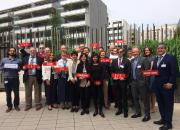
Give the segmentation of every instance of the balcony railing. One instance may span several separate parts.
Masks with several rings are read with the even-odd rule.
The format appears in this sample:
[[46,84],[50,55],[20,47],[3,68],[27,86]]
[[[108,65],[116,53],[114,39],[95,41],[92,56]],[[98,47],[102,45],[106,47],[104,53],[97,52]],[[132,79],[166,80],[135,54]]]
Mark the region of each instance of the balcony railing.
[[75,16],[73,15],[85,14],[87,9],[85,8],[81,9],[65,12],[62,12],[61,15],[62,17]]
[[62,24],[62,27],[67,28],[71,27],[75,27],[86,26],[86,22],[84,21],[77,21],[79,22],[74,22]]
[[60,2],[61,6],[68,5],[69,4],[78,3],[86,1],[87,0],[65,0]]

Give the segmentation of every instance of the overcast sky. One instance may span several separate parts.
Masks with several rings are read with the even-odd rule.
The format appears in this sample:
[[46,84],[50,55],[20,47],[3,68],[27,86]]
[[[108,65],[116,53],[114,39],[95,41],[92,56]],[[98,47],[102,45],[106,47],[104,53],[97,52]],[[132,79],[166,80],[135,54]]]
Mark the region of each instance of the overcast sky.
[[[129,23],[133,23],[142,24],[142,23],[147,24],[153,24],[153,23],[157,25],[168,23],[169,24],[177,23],[180,18],[180,0],[101,0],[105,2],[108,8],[108,13],[111,20],[126,19]],[[28,2],[28,3],[36,1],[40,1],[38,0],[0,0],[0,10],[6,9],[10,7],[16,6],[24,4]]]

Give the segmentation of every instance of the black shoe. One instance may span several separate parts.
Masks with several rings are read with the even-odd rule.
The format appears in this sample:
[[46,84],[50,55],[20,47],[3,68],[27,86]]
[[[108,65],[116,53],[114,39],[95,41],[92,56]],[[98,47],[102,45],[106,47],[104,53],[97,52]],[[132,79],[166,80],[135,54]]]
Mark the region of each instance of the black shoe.
[[18,106],[16,107],[15,108],[16,111],[20,111],[20,109]]
[[172,129],[172,124],[171,126],[167,125],[164,125],[158,129],[161,130],[167,130]]
[[82,110],[81,113],[81,115],[84,115],[86,113],[85,110]]
[[137,114],[135,114],[130,117],[132,118],[136,118],[141,117],[141,114],[139,113]]
[[105,118],[105,116],[103,112],[101,111],[100,110],[99,115],[104,118]]
[[71,108],[71,111],[69,112],[75,112],[75,108]]
[[115,113],[115,115],[119,115],[123,112],[119,110]]
[[26,106],[24,110],[24,111],[28,111],[33,107],[31,106]]
[[94,118],[98,113],[98,110],[95,110],[94,115],[93,113]]
[[89,109],[86,109],[85,112],[87,114],[89,114]]
[[79,110],[79,108],[75,108],[74,112],[78,112]]
[[164,122],[161,118],[159,121],[155,121],[152,123],[159,125],[163,125],[164,123]]
[[128,113],[124,113],[124,118],[127,118],[128,117]]
[[10,112],[12,109],[12,107],[8,107],[6,111],[6,113]]
[[152,118],[149,116],[145,116],[142,120],[142,122],[146,122],[150,120]]

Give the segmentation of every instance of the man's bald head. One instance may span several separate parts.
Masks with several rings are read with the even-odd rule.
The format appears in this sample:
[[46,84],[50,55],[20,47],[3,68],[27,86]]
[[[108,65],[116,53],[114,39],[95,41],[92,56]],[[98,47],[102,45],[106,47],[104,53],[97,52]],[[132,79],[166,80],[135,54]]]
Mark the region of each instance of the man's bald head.
[[133,47],[132,50],[132,56],[137,57],[140,55],[140,49],[137,47]]

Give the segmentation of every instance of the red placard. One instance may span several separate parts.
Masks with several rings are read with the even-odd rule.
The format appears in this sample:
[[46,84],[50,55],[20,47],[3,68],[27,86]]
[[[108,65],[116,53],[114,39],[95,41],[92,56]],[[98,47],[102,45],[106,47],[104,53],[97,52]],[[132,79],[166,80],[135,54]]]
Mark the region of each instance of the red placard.
[[46,66],[56,66],[57,63],[55,62],[44,62],[43,65]]
[[18,44],[19,49],[20,48],[23,47],[27,47],[31,46],[31,43],[27,43],[29,42],[25,43],[22,43]]
[[101,58],[100,61],[102,63],[107,63],[107,62],[111,63],[112,61],[112,59],[108,58]]
[[76,77],[81,78],[79,77],[86,78],[90,78],[90,75],[86,73],[78,73],[77,72]]
[[38,57],[44,58],[49,56],[51,54],[39,53],[38,52]]
[[40,68],[40,66],[36,64],[26,64],[28,65],[24,65],[23,68],[24,69],[36,69]]
[[55,66],[54,71],[58,73],[63,72],[68,72],[68,67],[56,67]]
[[93,48],[97,48],[100,47],[100,43],[92,43],[90,46]]
[[123,79],[127,78],[127,75],[125,74],[118,74],[114,73],[111,75],[113,79],[125,80]]
[[144,76],[158,76],[159,75],[159,71],[157,70],[144,70],[143,73]]

